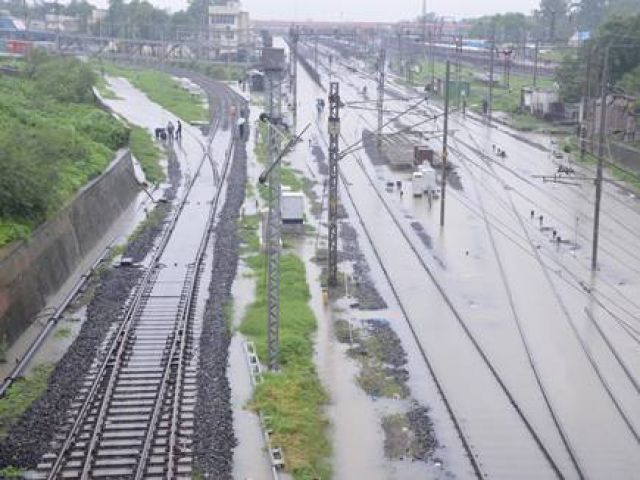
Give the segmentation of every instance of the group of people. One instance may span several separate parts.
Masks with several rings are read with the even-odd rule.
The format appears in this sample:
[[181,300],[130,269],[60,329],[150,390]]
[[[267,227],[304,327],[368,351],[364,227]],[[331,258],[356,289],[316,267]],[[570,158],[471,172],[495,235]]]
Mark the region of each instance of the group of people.
[[160,140],[164,141],[169,140],[171,143],[174,139],[180,141],[182,137],[182,124],[180,120],[177,120],[177,126],[174,126],[173,122],[169,121],[166,128],[155,128],[155,134],[156,140]]
[[502,149],[493,144],[492,147],[494,153],[498,156],[502,158],[506,158],[506,152]]

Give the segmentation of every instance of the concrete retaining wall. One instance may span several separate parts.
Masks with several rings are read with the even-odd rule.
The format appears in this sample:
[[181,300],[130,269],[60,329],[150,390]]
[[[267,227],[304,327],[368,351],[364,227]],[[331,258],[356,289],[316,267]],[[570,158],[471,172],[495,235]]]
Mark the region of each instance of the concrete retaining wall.
[[35,230],[30,239],[12,244],[0,251],[0,338],[5,338],[10,345],[29,325],[34,317],[46,304],[49,297],[55,294],[88,254],[135,198],[139,190],[134,174],[131,156],[127,149],[119,152],[104,173],[92,181],[76,194],[72,201],[52,218]]

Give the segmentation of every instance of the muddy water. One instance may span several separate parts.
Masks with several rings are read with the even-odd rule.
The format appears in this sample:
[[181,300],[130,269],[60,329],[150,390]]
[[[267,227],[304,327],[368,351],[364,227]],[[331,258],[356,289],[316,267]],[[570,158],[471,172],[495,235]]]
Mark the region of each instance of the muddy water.
[[[316,346],[316,362],[321,379],[329,392],[332,401],[326,410],[331,422],[331,436],[334,449],[333,460],[335,479],[350,478],[397,479],[466,477],[470,475],[468,463],[462,454],[458,439],[423,362],[415,348],[413,340],[373,255],[365,245],[366,239],[354,220],[355,216],[347,206],[348,201],[342,197],[342,202],[350,214],[351,224],[358,229],[360,243],[376,281],[376,286],[390,306],[388,310],[373,312],[354,311],[349,309],[350,299],[343,299],[331,304],[325,303],[319,283],[320,266],[306,260],[307,273],[312,297],[310,304],[319,321]],[[440,446],[435,456],[445,465],[405,461],[391,461],[384,457],[384,433],[381,426],[382,419],[385,415],[407,410],[407,402],[398,400],[373,400],[356,384],[357,364],[345,355],[346,346],[337,342],[333,330],[333,321],[339,317],[357,321],[373,317],[389,319],[400,337],[408,355],[408,369],[412,373],[408,383],[416,400],[430,408]],[[312,122],[311,137],[314,143],[324,148],[321,137],[323,133],[313,128],[316,115],[314,104],[316,98],[323,98],[327,95],[312,82],[300,67],[300,81],[299,128]],[[323,177],[319,172],[305,140],[287,159],[294,168],[316,181],[315,193],[321,198]],[[310,259],[315,253],[316,239],[303,239],[295,244],[303,259]],[[315,225],[319,230],[319,245],[326,247],[326,210],[322,218],[316,220]],[[342,263],[339,270],[349,272],[350,265]]]

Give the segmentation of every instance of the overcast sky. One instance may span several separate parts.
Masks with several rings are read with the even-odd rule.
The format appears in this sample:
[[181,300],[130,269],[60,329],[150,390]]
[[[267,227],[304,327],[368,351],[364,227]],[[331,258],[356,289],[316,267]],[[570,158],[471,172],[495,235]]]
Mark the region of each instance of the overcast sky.
[[[393,21],[415,17],[421,12],[422,0],[242,0],[243,7],[249,11],[251,16],[258,19],[317,20],[351,20],[374,21]],[[436,12],[437,14],[459,18],[512,11],[528,13],[539,5],[539,0],[427,0],[427,10]],[[150,0],[150,2],[161,8],[168,8],[173,11],[184,8],[187,0]],[[107,0],[92,0],[97,4],[105,5]]]

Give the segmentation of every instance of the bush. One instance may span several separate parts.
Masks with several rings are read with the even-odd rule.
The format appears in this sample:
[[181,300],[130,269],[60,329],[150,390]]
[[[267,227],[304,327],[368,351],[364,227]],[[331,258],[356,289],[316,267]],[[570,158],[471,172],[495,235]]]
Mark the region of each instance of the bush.
[[114,122],[113,118],[106,112],[99,110],[93,110],[81,118],[77,125],[79,130],[87,135],[94,141],[102,144],[113,150],[116,150],[128,144],[129,140],[129,130],[123,125],[118,122]]
[[92,88],[96,81],[95,74],[89,66],[74,58],[64,58],[38,54],[33,56],[30,62],[29,71],[39,90],[43,93],[63,102],[82,103],[92,103],[94,99]]

